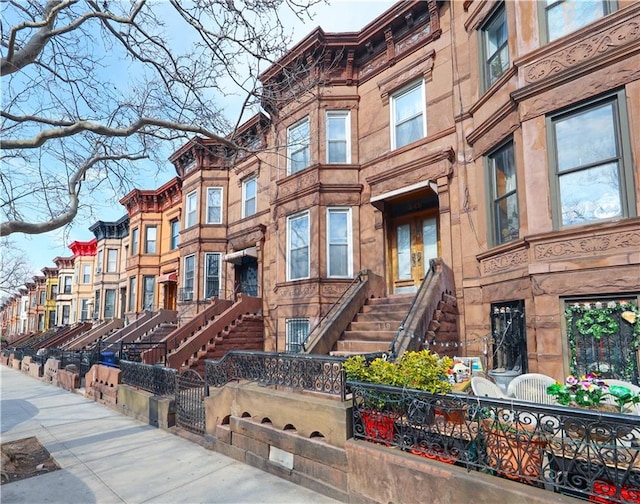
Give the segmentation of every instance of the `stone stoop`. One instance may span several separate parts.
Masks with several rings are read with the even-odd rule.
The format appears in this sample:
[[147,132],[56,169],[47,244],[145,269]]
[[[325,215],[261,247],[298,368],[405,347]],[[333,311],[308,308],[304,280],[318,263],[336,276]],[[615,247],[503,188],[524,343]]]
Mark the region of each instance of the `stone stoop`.
[[229,350],[243,350],[264,351],[264,328],[263,317],[260,315],[245,315],[209,340],[197,353],[197,356],[190,358],[189,364],[189,368],[193,369],[202,375],[204,374],[204,364],[206,359],[212,359],[216,360],[221,359]]
[[414,294],[396,294],[381,298],[369,298],[336,344],[336,348],[330,355],[347,355],[388,351],[392,341],[413,300]]
[[446,343],[459,343],[459,337],[457,323],[458,313],[457,300],[454,295],[443,293],[442,298],[437,307],[434,313],[426,334],[425,339],[429,343],[435,340],[438,344],[437,349],[438,353],[442,355],[447,355],[452,357],[459,352],[455,345],[446,346]]

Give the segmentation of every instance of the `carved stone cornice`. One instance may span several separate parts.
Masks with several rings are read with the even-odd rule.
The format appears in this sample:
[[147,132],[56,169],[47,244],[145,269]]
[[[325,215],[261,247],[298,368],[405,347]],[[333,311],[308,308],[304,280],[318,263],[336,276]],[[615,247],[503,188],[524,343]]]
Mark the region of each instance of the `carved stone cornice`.
[[531,95],[551,88],[586,73],[591,73],[633,53],[640,49],[640,3],[635,3],[626,8],[611,14],[569,36],[547,45],[515,61],[514,65],[519,68],[518,72],[522,77],[524,86],[512,93],[514,100],[520,101]]
[[431,80],[432,72],[434,66],[435,50],[432,49],[419,59],[405,66],[379,82],[378,87],[380,91],[380,95],[384,105],[388,105],[389,101],[388,99],[389,93],[410,82],[420,75],[426,80]]
[[280,180],[276,182],[277,188],[277,196],[274,204],[281,204],[293,197],[297,197],[303,194],[307,194],[311,189],[316,190],[320,184],[319,165],[315,165],[293,175]]
[[636,251],[640,249],[640,229],[612,230],[608,232],[590,233],[586,235],[547,241],[533,245],[533,256],[536,261],[553,261],[562,259],[600,256],[625,250]]
[[285,299],[302,298],[309,298],[318,295],[319,285],[318,281],[307,281],[303,283],[293,283],[289,282],[285,283],[277,284],[275,290],[279,298]]
[[491,275],[523,268],[528,264],[529,258],[528,245],[522,240],[517,240],[494,248],[477,256],[481,266],[481,275]]
[[228,242],[233,250],[241,250],[246,247],[253,246],[263,241],[265,236],[266,226],[262,224],[259,224],[247,229],[243,229],[237,232],[231,233],[228,236]]

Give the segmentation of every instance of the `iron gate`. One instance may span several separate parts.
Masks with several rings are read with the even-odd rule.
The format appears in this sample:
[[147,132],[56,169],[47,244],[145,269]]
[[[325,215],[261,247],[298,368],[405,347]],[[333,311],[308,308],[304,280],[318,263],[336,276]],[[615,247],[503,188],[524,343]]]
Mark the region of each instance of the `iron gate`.
[[199,435],[204,435],[205,429],[205,417],[204,398],[206,395],[206,386],[205,381],[195,370],[187,369],[176,376],[176,425]]

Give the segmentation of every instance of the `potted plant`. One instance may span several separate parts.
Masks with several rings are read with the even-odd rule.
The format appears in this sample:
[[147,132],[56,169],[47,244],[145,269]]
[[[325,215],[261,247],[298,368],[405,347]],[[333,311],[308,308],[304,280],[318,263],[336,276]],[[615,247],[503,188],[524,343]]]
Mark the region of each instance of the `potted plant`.
[[[451,385],[447,378],[447,371],[453,363],[449,357],[440,357],[427,350],[406,352],[395,362],[382,358],[377,358],[369,363],[363,356],[359,355],[350,357],[342,364],[348,381],[355,381],[428,391],[434,394],[443,394],[451,390]],[[391,441],[395,432],[394,415],[385,410],[385,403],[384,396],[378,396],[377,400],[370,401],[364,408],[356,410],[355,414],[360,416],[364,425],[364,430],[367,437],[384,441]],[[433,411],[429,408],[419,408],[415,411],[421,411],[423,421],[428,421],[429,417],[433,418]]]
[[534,428],[528,425],[507,423],[493,418],[484,418],[481,423],[485,438],[487,464],[495,470],[498,474],[506,478],[527,483],[537,483],[542,465],[543,456],[547,443],[545,438],[536,434]]

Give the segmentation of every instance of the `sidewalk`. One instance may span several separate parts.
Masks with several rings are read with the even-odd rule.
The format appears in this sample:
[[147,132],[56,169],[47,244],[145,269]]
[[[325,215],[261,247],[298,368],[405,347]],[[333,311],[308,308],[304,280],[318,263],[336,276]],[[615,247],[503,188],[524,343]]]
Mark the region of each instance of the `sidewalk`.
[[62,469],[0,486],[0,500],[3,504],[16,503],[106,504],[111,503],[336,503],[329,498],[212,451],[165,431],[149,426],[75,394],[39,381],[15,370],[0,365],[0,416],[1,420],[0,439],[1,443],[36,436]]

